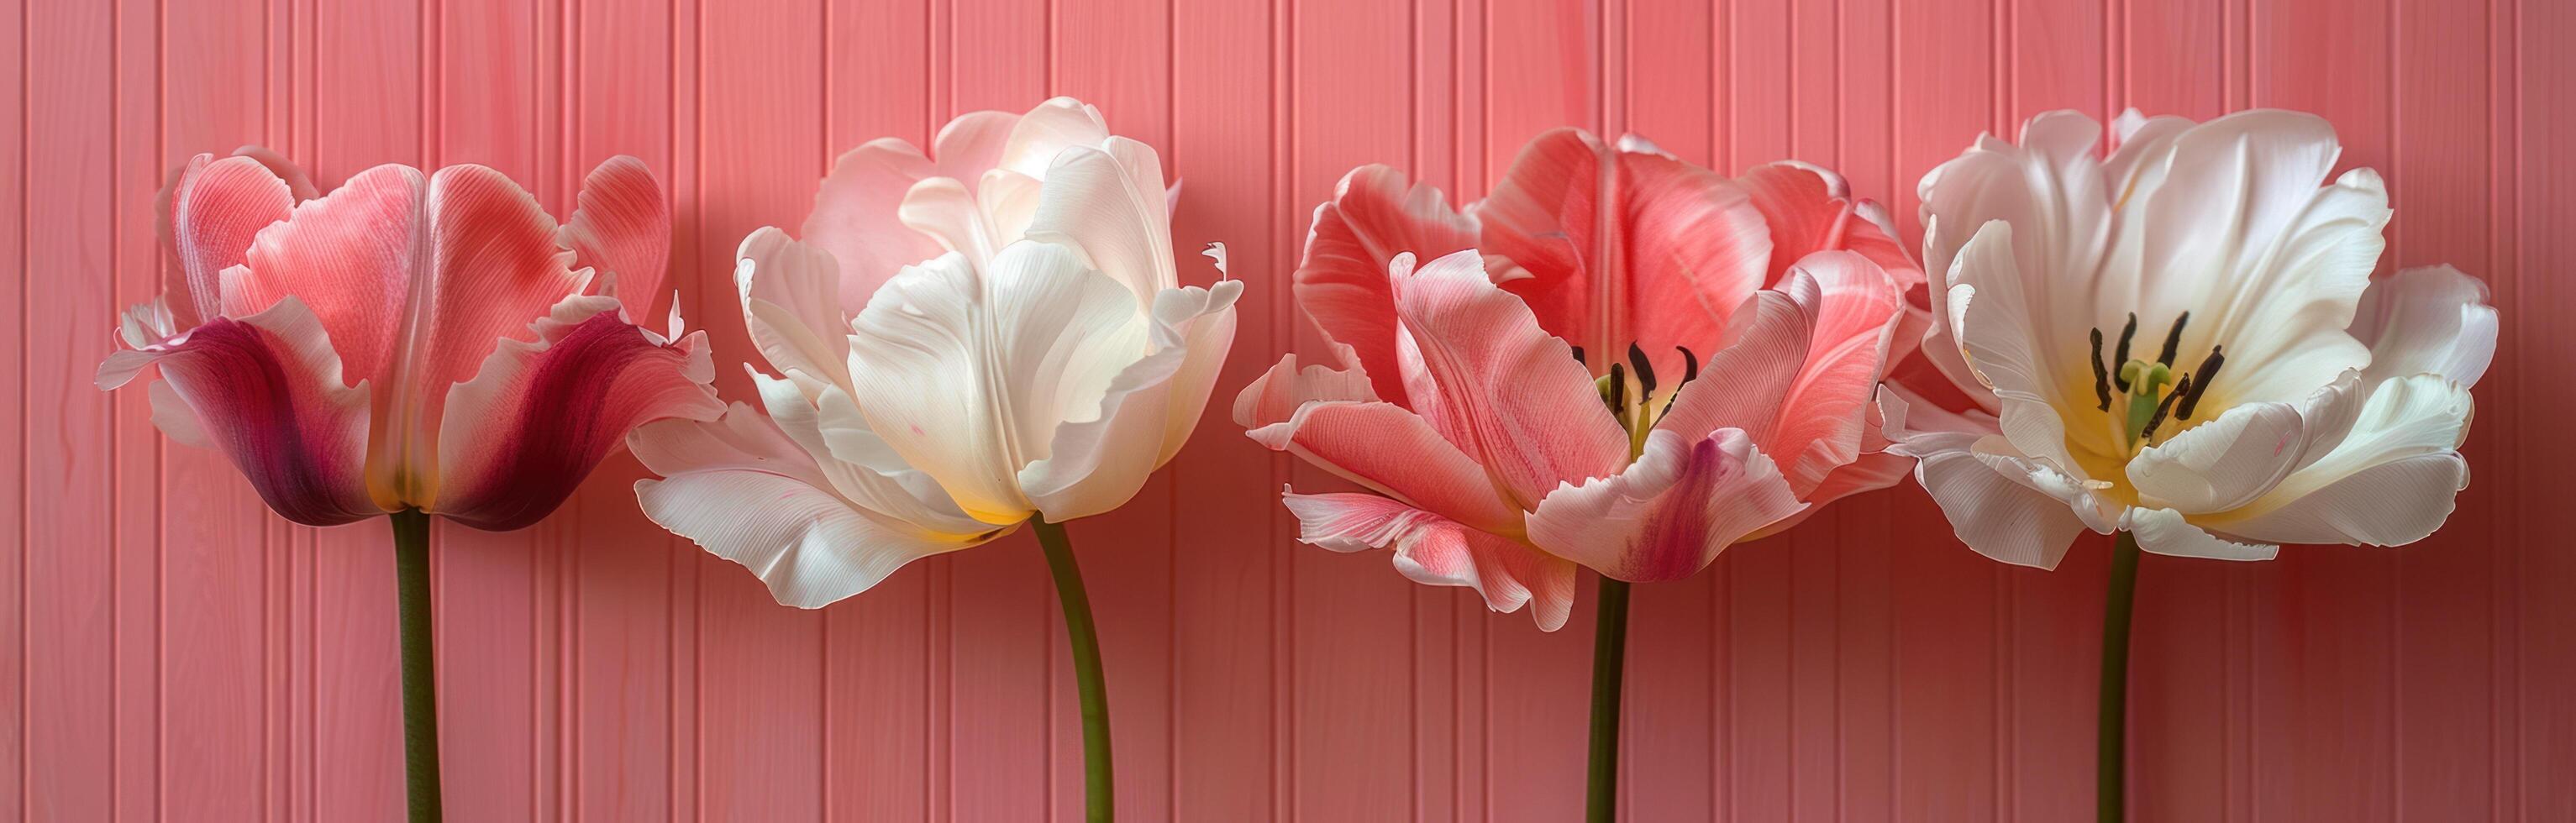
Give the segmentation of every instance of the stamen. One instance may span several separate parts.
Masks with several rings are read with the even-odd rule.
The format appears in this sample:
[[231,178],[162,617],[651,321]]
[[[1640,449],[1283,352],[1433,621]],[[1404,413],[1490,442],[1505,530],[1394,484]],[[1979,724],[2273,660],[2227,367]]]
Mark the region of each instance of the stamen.
[[2107,370],[2102,359],[2104,338],[2100,328],[2090,329],[2089,337],[2092,353],[2091,365],[2094,377],[2094,386],[2097,397],[2099,410],[2108,411],[2111,401],[2110,381]]
[[1584,364],[1588,365],[1583,347],[1579,346],[1571,346],[1572,357],[1580,364]]
[[1610,366],[1608,378],[1606,403],[1616,415],[1624,416],[1626,409],[1625,384],[1625,371],[1622,364],[1614,362]]
[[2180,380],[2155,408],[2153,414],[2148,420],[2137,440],[2150,443],[2156,430],[2165,420],[2179,398],[2195,389],[2192,377],[2186,373]]
[[2157,362],[2167,366],[2171,366],[2176,356],[2180,341],[2180,337],[2190,316],[2187,310],[2176,318],[2165,340],[2159,356]]
[[2189,391],[2178,404],[2176,411],[2179,419],[2190,420],[2199,401],[2209,384],[2213,382],[2224,362],[2221,347],[2214,346],[2211,352],[2204,360],[2197,371],[2198,379],[2191,384]]
[[1676,389],[1667,399],[1665,406],[1655,413],[1659,416],[1668,414],[1681,393],[1681,388],[1688,385],[1697,378],[1699,370],[1699,364],[1694,353],[1685,347],[1675,346],[1676,350],[1685,358],[1685,370],[1683,379]]
[[1650,362],[1640,347],[1632,342],[1628,349],[1628,359],[1640,385],[1640,401],[1642,402],[1654,392],[1657,382]]
[[2123,368],[2115,377],[2115,384],[2120,391],[2125,392],[2130,391],[2130,383],[2134,378],[2129,374],[2125,364],[2131,363],[2130,356],[2131,344],[2137,328],[2137,318],[2135,313],[2131,312],[2118,339],[2115,355],[2112,361],[2124,364]]

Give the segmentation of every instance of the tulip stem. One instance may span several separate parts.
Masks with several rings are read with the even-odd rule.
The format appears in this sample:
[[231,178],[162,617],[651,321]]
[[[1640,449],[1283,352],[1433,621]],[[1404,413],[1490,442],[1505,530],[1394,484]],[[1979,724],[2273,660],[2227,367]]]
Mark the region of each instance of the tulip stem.
[[2134,536],[2124,530],[2115,537],[2106,597],[2099,699],[2097,767],[2097,819],[2103,823],[2120,823],[2124,817],[2126,691],[2130,636],[2136,579],[2140,555]]
[[390,515],[395,541],[395,557],[398,582],[398,613],[407,797],[410,823],[437,823],[443,816],[439,771],[429,559],[429,515],[417,509],[408,508]]
[[1031,520],[1051,571],[1065,617],[1075,673],[1083,725],[1086,821],[1105,823],[1114,819],[1111,743],[1099,644],[1089,599],[1063,526],[1038,517]]
[[1587,803],[1587,820],[1593,823],[1609,823],[1615,819],[1621,703],[1630,583],[1603,576],[1598,589],[1590,725]]

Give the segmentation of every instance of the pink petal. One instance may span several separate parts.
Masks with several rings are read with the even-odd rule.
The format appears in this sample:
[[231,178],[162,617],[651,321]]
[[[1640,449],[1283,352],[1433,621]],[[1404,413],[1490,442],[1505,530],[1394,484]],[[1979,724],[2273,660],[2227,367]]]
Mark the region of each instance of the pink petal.
[[1804,509],[1775,466],[1740,430],[1722,429],[1694,444],[1669,431],[1652,432],[1638,461],[1616,475],[1558,489],[1547,496],[1528,520],[1530,541],[1554,555],[1570,559],[1615,579],[1642,582],[1684,579],[1706,567],[1724,549],[1751,534]]
[[1402,403],[1405,396],[1395,358],[1396,317],[1388,267],[1398,253],[1411,252],[1419,259],[1433,259],[1476,246],[1475,224],[1449,208],[1439,190],[1427,184],[1408,184],[1401,174],[1390,167],[1372,164],[1354,169],[1339,182],[1334,199],[1316,208],[1293,290],[1297,301],[1331,341],[1348,346],[1376,386],[1377,395]]
[[892,278],[902,267],[937,257],[945,252],[938,242],[903,225],[896,215],[909,189],[920,180],[937,174],[937,167],[914,146],[897,138],[880,138],[843,153],[816,193],[814,204],[799,233],[804,242],[826,249],[837,260],[842,280],[840,309],[855,316],[880,284]]
[[1771,233],[1772,251],[1764,286],[1776,286],[1795,263],[1816,251],[1849,250],[1863,255],[1895,279],[1901,294],[1925,283],[1925,274],[1896,239],[1883,208],[1869,200],[1852,198],[1847,182],[1830,170],[1795,161],[1782,161],[1755,167],[1736,180],[1763,215]]
[[292,295],[309,306],[327,332],[347,381],[374,380],[377,392],[389,391],[397,338],[405,318],[416,262],[429,252],[424,212],[427,182],[417,169],[387,164],[359,173],[329,195],[297,205],[287,220],[259,233],[246,257],[246,267],[227,270],[222,281],[222,312],[238,318],[265,310]]
[[152,391],[156,422],[182,441],[194,439],[221,447],[272,509],[293,522],[318,526],[343,524],[385,513],[370,496],[364,469],[369,421],[367,387],[342,384],[340,366],[320,321],[299,301],[287,300],[268,310],[241,320],[217,317],[191,331],[167,349],[121,353],[102,368],[102,387],[111,388],[144,364],[157,362],[164,382]]
[[1483,532],[1387,498],[1367,494],[1341,493],[1314,495],[1285,494],[1284,503],[1301,521],[1300,541],[1337,551],[1350,552],[1393,546],[1395,567],[1408,578],[1427,585],[1467,587],[1479,591],[1492,611],[1508,613],[1530,604],[1532,616],[1542,631],[1560,629],[1570,614],[1575,590],[1575,565],[1504,537]]
[[1602,358],[1616,358],[1631,342],[1643,347],[1660,370],[1679,371],[1678,345],[1701,350],[1715,344],[1730,312],[1763,283],[1772,245],[1761,213],[1742,190],[1723,177],[1659,153],[1615,150],[1580,130],[1562,129],[1545,133],[1526,146],[1490,197],[1475,207],[1484,252],[1507,257],[1530,275],[1503,284],[1527,300],[1544,328]]
[[296,201],[291,186],[257,158],[239,155],[220,159],[200,153],[187,164],[157,198],[161,232],[173,262],[164,270],[164,286],[176,331],[193,327],[221,311],[221,271],[244,262],[257,232],[288,217]]
[[1872,262],[1854,252],[1819,252],[1802,261],[1780,290],[1758,294],[1750,316],[1741,317],[1734,345],[1713,355],[1699,379],[1681,389],[1672,409],[1656,426],[1691,439],[1721,428],[1743,429],[1765,453],[1775,455],[1800,498],[1810,500],[1832,471],[1859,458],[1873,396],[1902,306],[1892,280]]
[[602,163],[587,176],[578,197],[578,207],[561,230],[563,246],[576,252],[575,266],[592,267],[594,288],[613,289],[630,319],[649,318],[651,306],[659,299],[659,287],[665,274],[670,244],[671,216],[657,181],[642,160],[621,154]]
[[475,528],[498,531],[527,527],[551,512],[637,425],[664,418],[714,420],[725,410],[707,385],[714,371],[700,335],[668,347],[625,321],[602,299],[577,297],[568,302],[595,312],[576,322],[545,321],[539,343],[511,342],[497,350],[472,381],[458,386],[445,410],[434,504],[425,508]]
[[1417,272],[1409,271],[1410,258],[1399,257],[1392,270],[1399,321],[1398,358],[1412,407],[1439,434],[1472,455],[1526,511],[1559,484],[1610,475],[1627,461],[1628,438],[1604,406],[1585,367],[1573,358],[1566,343],[1541,329],[1526,304],[1487,280],[1477,254],[1463,251],[1434,261]]

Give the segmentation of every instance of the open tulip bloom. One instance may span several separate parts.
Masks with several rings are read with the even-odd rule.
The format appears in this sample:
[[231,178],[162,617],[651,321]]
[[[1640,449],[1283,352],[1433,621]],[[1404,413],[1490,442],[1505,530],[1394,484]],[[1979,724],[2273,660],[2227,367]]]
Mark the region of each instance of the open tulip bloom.
[[1871,399],[1903,321],[1904,290],[1922,280],[1871,203],[1850,199],[1840,178],[1804,164],[1772,164],[1733,180],[1683,162],[1632,136],[1614,147],[1571,128],[1542,135],[1525,149],[1491,196],[1461,214],[1449,211],[1438,191],[1378,165],[1353,170],[1316,214],[1294,291],[1333,346],[1325,364],[1301,366],[1292,354],[1238,396],[1233,414],[1258,443],[1302,457],[1366,491],[1286,495],[1305,542],[1342,552],[1391,547],[1397,571],[1423,584],[1474,587],[1496,612],[1528,607],[1542,630],[1561,628],[1573,606],[1578,564],[1602,573],[1594,682],[1590,815],[1610,818],[1628,581],[1681,580],[1708,566],[1730,544],[1782,530],[1830,500],[1897,482],[1912,461],[1886,453]]
[[[125,313],[121,349],[101,364],[97,384],[111,390],[156,366],[161,379],[148,388],[155,424],[175,441],[221,448],[273,510],[296,523],[324,527],[389,514],[396,534],[409,799],[415,821],[439,814],[427,570],[428,515],[489,531],[524,528],[552,512],[637,423],[662,418],[712,419],[722,410],[707,384],[714,372],[700,334],[675,341],[635,322],[654,298],[668,251],[668,217],[656,183],[638,160],[613,158],[587,177],[573,219],[560,227],[526,191],[492,168],[455,165],[431,175],[397,164],[368,169],[321,198],[301,171],[263,150],[249,149],[230,157],[196,156],[161,196],[161,226],[170,251],[164,295]],[[675,310],[667,333],[681,333]]]
[[1939,376],[1911,401],[1891,397],[1886,421],[1898,451],[1921,457],[1917,475],[1970,548],[2002,562],[2053,568],[2081,529],[2116,534],[2105,634],[2099,812],[2108,821],[2122,814],[2121,767],[2129,610],[2139,552],[2236,560],[2271,559],[2281,543],[2397,545],[2423,539],[2443,523],[2469,476],[2458,450],[2471,419],[2473,386],[2492,358],[2498,324],[2482,283],[2448,267],[2413,269],[2373,282],[2390,211],[2379,175],[2361,168],[2327,179],[2341,151],[2330,125],[2311,114],[2251,110],[2202,123],[2128,113],[2118,120],[2118,148],[2099,159],[2100,125],[2071,111],[2031,119],[2017,145],[1988,137],[1925,177],[1922,187],[1926,260],[1946,281],[1931,291],[1933,324],[1922,351]]
[[716,422],[666,421],[636,430],[632,448],[662,479],[637,483],[642,508],[658,523],[757,573],[780,603],[814,609],[863,591],[914,559],[980,545],[1029,522],[1038,533],[1065,609],[1084,714],[1088,810],[1104,820],[1112,808],[1108,738],[1097,643],[1087,601],[1061,523],[1121,506],[1187,441],[1232,341],[1240,281],[1224,280],[1209,288],[1179,286],[1169,227],[1170,204],[1156,153],[1143,143],[1110,134],[1096,109],[1059,97],[1023,115],[978,111],[947,124],[928,155],[904,141],[882,138],[846,153],[822,185],[800,241],[767,227],[742,241],[736,274],[746,322],[761,355],[778,376],[752,373],[766,416],[739,404]]

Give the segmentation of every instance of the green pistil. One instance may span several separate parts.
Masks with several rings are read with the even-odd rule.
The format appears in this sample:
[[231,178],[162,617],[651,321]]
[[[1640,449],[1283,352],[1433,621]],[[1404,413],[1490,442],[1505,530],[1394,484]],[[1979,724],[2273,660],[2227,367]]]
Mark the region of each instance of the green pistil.
[[2139,440],[2155,415],[2163,388],[2172,382],[2173,374],[2166,364],[2139,360],[2130,360],[2122,366],[2120,374],[2129,385],[2128,397],[2129,403],[2125,429],[2128,441],[2134,444]]

